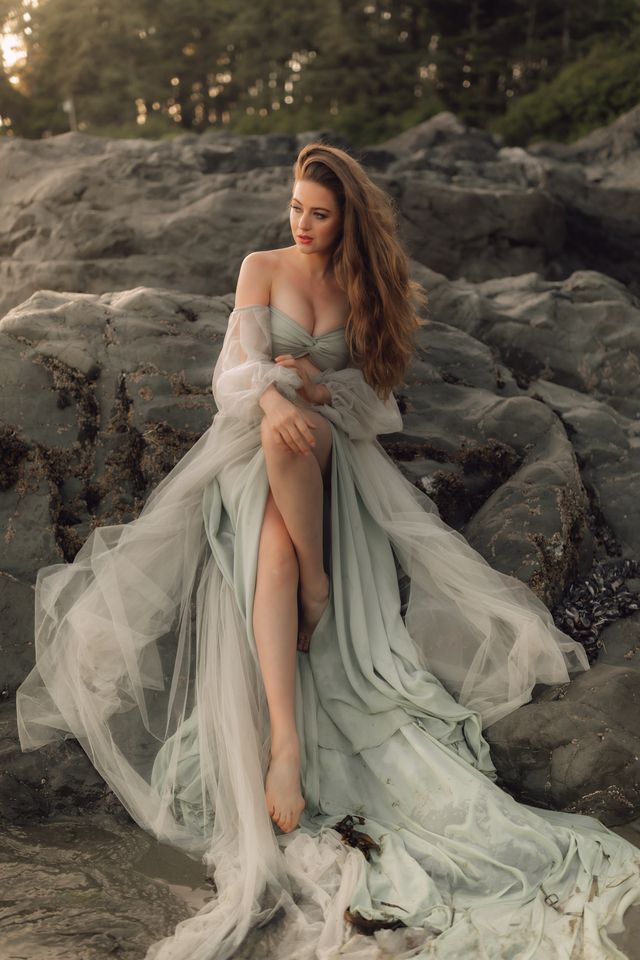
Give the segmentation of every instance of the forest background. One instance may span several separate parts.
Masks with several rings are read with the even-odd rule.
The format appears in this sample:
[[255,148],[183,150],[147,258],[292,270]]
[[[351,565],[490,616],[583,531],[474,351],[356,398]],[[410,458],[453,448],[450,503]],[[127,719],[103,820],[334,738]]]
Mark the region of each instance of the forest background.
[[541,139],[571,140],[608,123],[640,101],[640,0],[292,0],[286,3],[255,0],[0,0],[3,64],[0,74],[0,136],[38,138],[74,129],[101,136],[165,138],[188,132],[281,133],[331,129],[356,145],[377,144],[445,109],[468,122],[503,135],[507,143],[522,144]]

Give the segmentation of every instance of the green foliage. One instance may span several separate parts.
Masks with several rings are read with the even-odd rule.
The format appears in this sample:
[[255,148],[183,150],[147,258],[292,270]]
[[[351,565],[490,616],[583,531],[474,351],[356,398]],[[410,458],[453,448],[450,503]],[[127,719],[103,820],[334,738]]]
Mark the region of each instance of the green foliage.
[[23,36],[27,63],[13,69],[20,84],[9,84],[0,70],[0,115],[12,118],[11,133],[35,137],[67,130],[76,117],[78,130],[109,136],[169,137],[185,131],[288,132],[331,128],[359,146],[379,142],[446,108],[470,123],[502,130],[512,143],[536,136],[573,136],[630,108],[638,99],[637,60],[628,38],[640,29],[639,0],[357,0],[290,0],[284,5],[268,0],[139,0],[41,0],[35,7],[25,0],[0,0],[0,23]]
[[542,84],[537,90],[511,104],[505,115],[495,120],[491,125],[494,131],[502,134],[508,143],[523,145],[535,140],[546,139],[569,141],[579,138],[594,128],[607,124],[640,101],[640,30],[634,33],[623,49],[617,44],[597,44],[588,54],[566,68],[549,83]]

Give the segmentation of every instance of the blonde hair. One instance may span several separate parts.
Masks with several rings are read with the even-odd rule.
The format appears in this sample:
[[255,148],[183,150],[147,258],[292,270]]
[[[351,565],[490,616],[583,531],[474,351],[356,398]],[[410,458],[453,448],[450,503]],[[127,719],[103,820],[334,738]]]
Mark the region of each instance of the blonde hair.
[[402,382],[415,347],[415,332],[423,323],[416,311],[416,305],[426,303],[426,295],[421,285],[409,278],[409,260],[398,239],[394,207],[391,198],[372,181],[357,161],[343,150],[322,142],[313,142],[302,148],[293,166],[294,181],[305,180],[320,184],[334,193],[342,215],[342,233],[332,256],[334,274],[339,285],[346,292],[350,306],[346,329],[346,336],[352,360],[362,371],[367,382],[386,400],[395,385]]

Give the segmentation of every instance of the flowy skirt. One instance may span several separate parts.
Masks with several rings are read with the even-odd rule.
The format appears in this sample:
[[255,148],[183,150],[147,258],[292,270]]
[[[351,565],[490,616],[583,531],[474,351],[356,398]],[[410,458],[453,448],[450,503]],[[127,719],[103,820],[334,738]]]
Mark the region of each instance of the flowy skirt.
[[[296,960],[474,957],[549,960],[623,957],[608,935],[620,931],[625,908],[640,901],[639,851],[591,817],[537,809],[518,802],[499,788],[483,728],[528,701],[535,683],[558,683],[589,667],[582,647],[556,628],[548,610],[525,584],[495,570],[439,516],[434,503],[405,479],[377,441],[350,439],[333,421],[331,476],[325,499],[325,544],[332,596],[307,653],[297,652],[296,719],[301,745],[301,783],[306,804],[297,829],[284,835],[268,816],[263,792],[270,747],[269,718],[251,622],[261,524],[269,488],[258,428],[221,415],[150,496],[136,521],[94,530],[73,562],[40,569],[36,586],[36,665],[17,692],[18,725],[23,749],[34,749],[57,738],[75,737],[137,824],[203,862],[216,890],[203,909],[149,948],[146,960],[225,960],[239,953],[258,927],[261,935],[250,955]],[[401,604],[398,575],[409,584],[407,603]]]

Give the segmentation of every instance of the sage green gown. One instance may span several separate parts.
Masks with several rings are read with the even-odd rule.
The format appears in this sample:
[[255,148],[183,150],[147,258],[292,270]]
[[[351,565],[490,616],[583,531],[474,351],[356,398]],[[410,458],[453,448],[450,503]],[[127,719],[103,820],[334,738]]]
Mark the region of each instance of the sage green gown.
[[[39,572],[37,608],[38,663],[18,693],[18,715],[23,749],[33,749],[57,735],[75,735],[136,820],[158,837],[202,859],[215,878],[217,892],[206,907],[148,950],[147,960],[224,960],[242,951],[247,935],[262,927],[251,956],[298,960],[410,958],[513,960],[598,960],[623,956],[610,939],[629,904],[640,902],[640,852],[592,818],[539,809],[517,802],[498,787],[483,727],[529,699],[534,682],[559,682],[588,667],[582,648],[556,629],[547,609],[524,584],[494,570],[439,517],[434,504],[404,479],[375,437],[403,426],[393,397],[383,404],[350,363],[342,329],[313,338],[294,319],[271,305],[234,309],[212,383],[219,411],[210,430],[152,495],[138,521],[95,533],[72,565],[57,565]],[[332,425],[331,479],[325,496],[325,548],[332,595],[307,652],[297,652],[296,719],[301,745],[301,782],[306,805],[297,829],[285,835],[270,821],[264,799],[264,778],[269,762],[269,721],[252,627],[252,611],[261,523],[268,491],[257,398],[270,382],[297,403],[298,375],[272,362],[277,355],[307,353],[321,370],[333,402],[316,407]],[[375,843],[364,852],[343,842],[336,825],[346,816]],[[344,911],[387,924],[368,937],[349,922]],[[411,585],[408,607],[401,610],[398,571],[405,571]]]

